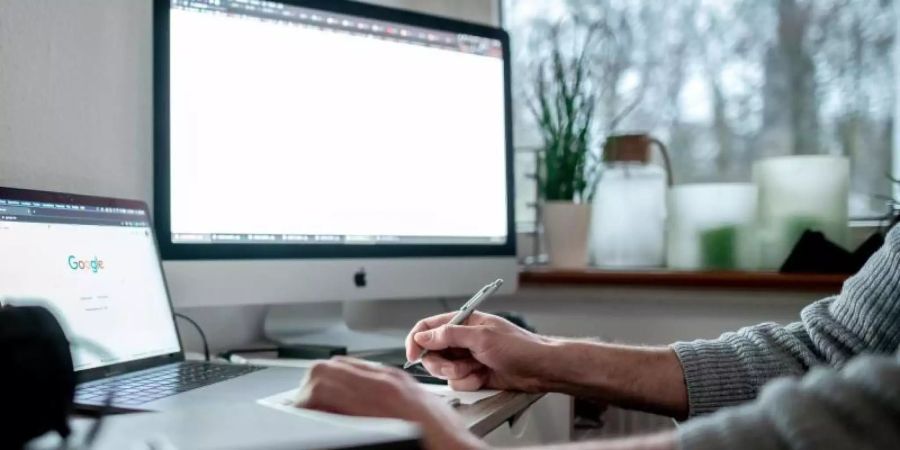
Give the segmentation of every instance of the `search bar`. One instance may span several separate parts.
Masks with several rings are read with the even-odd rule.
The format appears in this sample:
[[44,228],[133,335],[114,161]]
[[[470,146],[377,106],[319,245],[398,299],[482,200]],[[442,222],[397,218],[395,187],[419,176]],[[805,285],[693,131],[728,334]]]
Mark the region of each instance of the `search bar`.
[[32,211],[29,207],[13,206],[0,206],[0,214],[14,215],[21,216],[28,216],[32,215]]

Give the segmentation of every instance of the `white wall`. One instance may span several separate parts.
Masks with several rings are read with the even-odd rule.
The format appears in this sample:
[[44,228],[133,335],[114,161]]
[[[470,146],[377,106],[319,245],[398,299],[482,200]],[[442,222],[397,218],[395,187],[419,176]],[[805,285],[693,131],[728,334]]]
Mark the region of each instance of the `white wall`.
[[[152,179],[152,31],[150,0],[0,0],[0,185],[135,198],[150,200]],[[648,343],[662,343],[694,336],[714,336],[724,330],[763,320],[792,321],[800,307],[816,295],[773,294],[764,296],[749,294],[591,289],[528,290],[515,297],[492,301],[491,309],[516,310],[527,314],[542,331],[555,334],[590,335]],[[205,327],[215,349],[242,345],[260,337],[263,307],[193,309],[185,311]],[[407,327],[424,314],[441,312],[440,302],[431,300],[354,305],[347,318],[362,327],[394,326]],[[392,6],[416,6],[435,13],[490,23],[497,17],[494,0],[380,0]],[[185,329],[190,348],[196,348],[193,330]]]
[[150,199],[151,185],[152,129],[151,10],[149,1],[107,0],[59,1],[55,0],[5,0],[0,3],[0,185],[145,199]]

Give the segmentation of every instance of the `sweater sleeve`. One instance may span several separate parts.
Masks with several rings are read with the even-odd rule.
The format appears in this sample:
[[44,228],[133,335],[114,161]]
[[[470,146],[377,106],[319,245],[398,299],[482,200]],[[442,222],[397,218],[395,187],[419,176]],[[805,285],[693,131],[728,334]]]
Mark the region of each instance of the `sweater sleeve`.
[[779,379],[766,386],[757,401],[688,422],[677,430],[680,449],[688,450],[719,449],[755,449],[766,450],[787,449],[867,449],[900,448],[900,352],[894,357],[865,355],[857,358],[840,371],[823,368],[815,368],[801,380],[789,378]]
[[672,345],[682,365],[689,399],[689,412],[691,416],[708,413],[722,407],[734,405],[756,398],[761,387],[768,381],[781,376],[805,374],[812,366],[826,364],[840,368],[851,358],[861,353],[892,353],[900,343],[900,227],[896,227],[887,236],[885,244],[865,265],[860,272],[846,281],[840,294],[811,304],[802,311],[800,321],[784,326],[773,323],[766,323],[723,334],[718,339],[676,343]]

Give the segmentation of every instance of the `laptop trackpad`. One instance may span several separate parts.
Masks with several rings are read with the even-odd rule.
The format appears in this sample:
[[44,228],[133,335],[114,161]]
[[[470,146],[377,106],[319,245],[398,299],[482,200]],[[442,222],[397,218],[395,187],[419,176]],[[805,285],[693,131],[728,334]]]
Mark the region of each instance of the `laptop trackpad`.
[[239,403],[253,404],[259,399],[281,392],[298,387],[305,375],[307,369],[295,368],[271,367],[262,370],[169,397],[167,397],[140,405],[140,408],[157,411],[165,411],[193,407],[204,404]]

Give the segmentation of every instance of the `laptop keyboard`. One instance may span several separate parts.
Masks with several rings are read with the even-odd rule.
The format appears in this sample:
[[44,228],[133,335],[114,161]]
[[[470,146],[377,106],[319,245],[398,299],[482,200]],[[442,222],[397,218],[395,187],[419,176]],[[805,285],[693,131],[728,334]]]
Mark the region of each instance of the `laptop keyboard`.
[[180,363],[124,375],[109,379],[97,380],[79,385],[76,390],[75,403],[101,405],[105,403],[110,391],[114,391],[113,405],[134,406],[219,382],[264,369],[264,367],[247,365],[214,364],[194,361],[187,361]]

